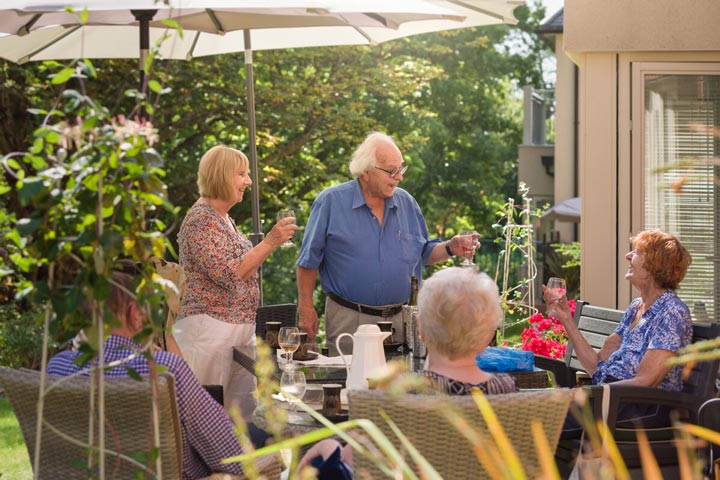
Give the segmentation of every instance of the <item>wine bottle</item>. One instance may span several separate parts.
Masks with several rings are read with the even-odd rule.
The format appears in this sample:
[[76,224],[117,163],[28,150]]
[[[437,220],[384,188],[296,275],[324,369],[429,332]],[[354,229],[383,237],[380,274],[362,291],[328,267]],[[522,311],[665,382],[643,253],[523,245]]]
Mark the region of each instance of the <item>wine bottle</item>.
[[418,278],[416,275],[412,275],[411,278],[411,283],[410,288],[411,286],[410,298],[408,304],[408,305],[413,306],[417,305],[418,285]]

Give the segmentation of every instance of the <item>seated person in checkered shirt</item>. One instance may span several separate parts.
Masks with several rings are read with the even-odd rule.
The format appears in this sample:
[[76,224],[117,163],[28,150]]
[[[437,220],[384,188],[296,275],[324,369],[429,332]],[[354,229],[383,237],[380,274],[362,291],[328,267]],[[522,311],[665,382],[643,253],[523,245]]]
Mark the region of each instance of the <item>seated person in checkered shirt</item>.
[[[209,395],[181,357],[165,351],[156,351],[153,355],[158,365],[162,365],[175,376],[179,414],[182,426],[183,446],[183,479],[198,479],[216,472],[243,474],[240,463],[221,464],[222,459],[243,453],[240,444],[234,433],[234,425],[222,406]],[[133,277],[125,273],[113,272],[111,295],[106,304],[116,316],[121,325],[111,329],[110,334],[104,345],[106,363],[127,359],[130,355],[141,351],[143,347],[132,339],[141,329],[146,320],[146,312],[128,292],[133,292]],[[75,362],[80,352],[64,351],[53,357],[47,365],[47,374],[66,376],[78,373],[90,375],[91,371],[90,365],[79,366]],[[137,356],[106,372],[106,377],[127,377],[127,369],[131,368],[143,376],[149,373],[148,361],[142,354]]]

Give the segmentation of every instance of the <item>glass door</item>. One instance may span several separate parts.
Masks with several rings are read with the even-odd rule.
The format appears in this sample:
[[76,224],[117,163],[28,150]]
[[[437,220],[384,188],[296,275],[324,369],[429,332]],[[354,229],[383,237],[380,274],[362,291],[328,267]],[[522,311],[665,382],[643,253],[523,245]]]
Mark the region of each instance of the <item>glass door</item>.
[[636,199],[641,198],[641,207],[635,206],[634,230],[658,228],[678,236],[691,253],[693,260],[685,280],[681,284],[678,293],[691,309],[695,321],[716,321],[720,302],[720,222],[718,218],[720,210],[720,170],[718,164],[720,148],[720,64],[641,63],[633,65],[634,94],[633,123],[633,189],[640,188],[640,194],[632,197]]

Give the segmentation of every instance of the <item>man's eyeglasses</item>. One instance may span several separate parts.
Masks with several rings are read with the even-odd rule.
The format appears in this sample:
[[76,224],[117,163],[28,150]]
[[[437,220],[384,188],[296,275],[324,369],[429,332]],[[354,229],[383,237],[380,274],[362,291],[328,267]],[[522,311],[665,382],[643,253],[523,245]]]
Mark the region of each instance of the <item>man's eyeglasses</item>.
[[403,164],[400,167],[394,170],[388,170],[374,165],[373,167],[376,169],[380,170],[387,173],[391,178],[395,178],[398,174],[404,174],[407,170],[409,165]]

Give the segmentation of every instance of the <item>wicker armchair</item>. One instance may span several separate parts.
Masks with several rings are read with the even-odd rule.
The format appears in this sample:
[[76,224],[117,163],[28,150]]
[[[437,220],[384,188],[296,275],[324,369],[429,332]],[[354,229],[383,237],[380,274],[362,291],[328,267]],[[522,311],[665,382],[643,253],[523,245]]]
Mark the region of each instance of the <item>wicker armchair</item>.
[[[39,470],[34,473],[34,478],[75,479],[99,478],[96,463],[91,473],[87,471],[85,447],[89,431],[90,391],[91,377],[62,378],[48,375],[46,383]],[[149,427],[151,416],[151,386],[148,380],[139,381],[129,378],[113,378],[105,380],[106,450],[106,471],[117,479],[137,479],[136,472],[145,471],[147,478],[155,478],[155,463],[149,463],[146,469],[128,459],[133,454],[148,454],[151,450],[152,432]],[[162,478],[182,479],[182,434],[176,399],[174,377],[169,374],[160,374],[158,380],[159,453],[162,460]],[[0,367],[0,387],[5,390],[20,425],[32,464],[36,448],[37,412],[41,372],[23,369],[18,370]],[[278,457],[265,457],[258,462],[258,467],[270,478],[279,478],[281,466]]]
[[[720,364],[719,359],[696,362],[683,376],[683,390],[679,392],[672,392],[652,387],[646,387],[610,384],[610,398],[607,425],[629,472],[633,478],[643,478],[644,475],[637,433],[641,428],[616,428],[618,408],[621,403],[633,404],[656,405],[669,408],[679,414],[679,419],[695,424],[699,424],[699,410],[703,402],[718,395],[715,385],[715,376]],[[658,463],[664,478],[680,478],[680,461],[677,454],[677,447],[674,441],[675,427],[662,428],[642,429],[650,441],[650,447]],[[580,440],[568,439],[560,441],[556,451],[556,460],[561,473],[570,471],[580,448]],[[693,328],[693,343],[720,337],[720,324],[706,324],[694,323]],[[600,385],[584,386],[592,405],[595,419],[602,419],[601,408],[603,390]]]
[[[720,398],[713,398],[703,403],[699,410],[698,417],[699,425],[720,433]],[[709,443],[705,447],[702,457],[706,460],[706,469],[705,473],[706,477],[712,480],[720,480],[720,445],[713,443]]]
[[297,304],[276,304],[274,305],[265,305],[258,308],[256,315],[256,337],[265,339],[266,322],[272,321],[281,322],[283,326],[297,326],[297,320],[296,316],[297,312]]
[[[491,436],[473,398],[469,397],[452,397],[437,395],[404,395],[395,397],[380,391],[350,391],[349,396],[349,410],[353,419],[364,418],[373,421],[400,451],[401,444],[386,422],[382,418],[379,412],[384,411],[407,437],[429,463],[446,479],[472,478],[477,479],[491,477],[479,461],[470,442],[440,413],[454,406],[470,425],[485,435]],[[540,419],[550,449],[554,451],[570,402],[570,391],[566,389],[548,389],[544,391],[497,395],[487,397],[504,430],[513,446],[528,478],[537,478],[541,473],[540,463],[531,432],[530,418]],[[366,456],[354,454],[355,474],[357,478],[380,478],[384,476]],[[407,459],[413,470],[419,474],[417,466]]]

